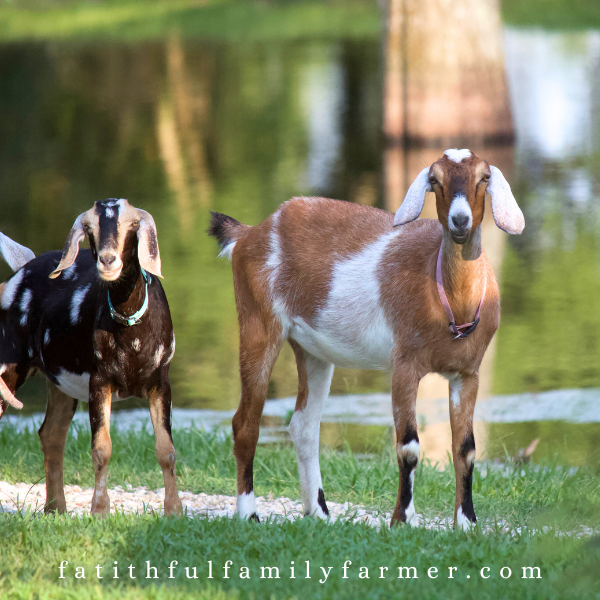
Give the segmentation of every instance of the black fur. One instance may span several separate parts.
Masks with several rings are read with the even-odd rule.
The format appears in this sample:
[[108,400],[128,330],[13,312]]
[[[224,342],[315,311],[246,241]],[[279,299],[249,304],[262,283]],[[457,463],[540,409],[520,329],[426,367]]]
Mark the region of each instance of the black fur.
[[325,515],[329,516],[329,511],[325,501],[324,492],[322,488],[320,488],[318,494],[318,503]]
[[[157,277],[148,274],[148,308],[138,325],[125,327],[112,320],[108,305],[108,292],[117,311],[130,316],[143,304],[145,289],[137,254],[137,239],[134,231],[126,237],[122,259],[124,264],[121,276],[114,282],[103,281],[99,276],[92,250],[80,250],[73,265],[54,280],[47,277],[56,269],[61,257],[61,251],[46,252],[24,265],[9,281],[19,277],[12,302],[5,308],[0,307],[0,364],[9,366],[2,376],[11,389],[16,392],[34,368],[40,370],[51,382],[60,387],[61,374],[86,375],[110,385],[119,398],[131,396],[147,397],[150,389],[168,387],[168,366],[174,347],[174,336],[167,298]],[[117,227],[106,220],[101,238],[117,234]],[[165,412],[165,426],[170,418],[170,406]],[[77,295],[84,299],[75,307]],[[77,398],[88,401],[88,396]]]
[[209,226],[207,230],[207,234],[217,239],[220,249],[222,249],[236,239],[232,234],[232,230],[243,224],[233,218],[221,213],[211,211],[211,218]]
[[475,450],[475,442],[474,435],[472,431],[471,431],[466,434],[464,439],[459,450],[459,454],[464,460],[470,452]]

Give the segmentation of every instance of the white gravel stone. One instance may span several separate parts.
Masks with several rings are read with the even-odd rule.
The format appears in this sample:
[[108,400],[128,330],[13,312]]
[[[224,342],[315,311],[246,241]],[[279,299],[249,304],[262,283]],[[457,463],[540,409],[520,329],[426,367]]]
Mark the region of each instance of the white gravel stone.
[[[124,484],[127,489],[117,486],[109,490],[111,505],[111,513],[140,514],[162,514],[165,489],[149,490],[144,487],[132,488],[131,484]],[[10,514],[32,512],[43,512],[45,497],[45,484],[11,483],[0,481],[0,513]],[[197,494],[184,491],[179,493],[184,511],[188,517],[225,518],[233,518],[235,509],[236,497],[221,495]],[[390,527],[391,513],[384,513],[347,502],[341,503],[328,502],[331,521],[338,520],[355,523],[365,523],[378,529],[382,526]],[[262,521],[267,520],[278,522],[304,517],[302,502],[284,497],[275,498],[271,493],[265,497],[256,497],[257,510]],[[73,485],[64,487],[68,511],[71,516],[79,516],[90,513],[93,489]],[[486,533],[497,532],[519,535],[523,532],[521,528],[512,529],[506,521],[495,522],[478,520],[479,529]],[[420,526],[432,530],[444,531],[452,529],[453,520],[443,517],[426,518],[418,513]],[[571,535],[578,537],[587,537],[599,534],[597,530],[582,526],[579,530],[568,532],[555,531],[556,536]],[[549,527],[544,527],[543,532],[551,531]]]

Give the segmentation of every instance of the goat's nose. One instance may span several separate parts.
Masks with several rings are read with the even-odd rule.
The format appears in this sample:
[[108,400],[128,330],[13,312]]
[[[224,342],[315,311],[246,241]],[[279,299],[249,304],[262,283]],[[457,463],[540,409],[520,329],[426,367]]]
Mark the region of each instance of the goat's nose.
[[109,267],[114,263],[116,259],[116,255],[111,253],[104,253],[98,256],[99,260],[104,266],[108,268]]
[[464,214],[460,214],[452,216],[452,222],[455,227],[461,229],[465,228],[468,223],[469,219],[469,216]]

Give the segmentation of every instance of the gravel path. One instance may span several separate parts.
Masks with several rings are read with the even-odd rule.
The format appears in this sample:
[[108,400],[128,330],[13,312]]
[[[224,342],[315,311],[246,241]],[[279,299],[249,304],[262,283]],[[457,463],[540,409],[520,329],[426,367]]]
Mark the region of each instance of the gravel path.
[[[164,499],[164,488],[155,491],[142,487],[124,489],[118,486],[108,490],[111,501],[111,512],[120,511],[128,514],[153,513],[161,513]],[[15,513],[29,509],[33,511],[43,511],[45,496],[45,484],[12,483],[0,482],[0,513]],[[189,516],[205,516],[209,518],[224,517],[233,517],[236,501],[235,497],[223,495],[195,494],[188,492],[179,492],[183,506]],[[256,497],[257,509],[262,521],[268,518],[277,520],[302,518],[303,514],[302,502],[283,497],[276,498],[269,494],[268,497]],[[359,505],[343,504],[328,502],[331,518],[335,520],[340,519],[357,523],[364,522],[374,527],[381,528],[382,521],[389,525],[391,513],[380,514],[375,511],[370,511]],[[69,512],[73,515],[89,514],[93,489],[76,486],[65,486],[65,495]],[[451,522],[431,520],[425,523],[425,527],[445,529],[451,526]]]
[[[164,488],[153,491],[143,487],[134,488],[130,486],[126,489],[117,486],[109,490],[111,502],[111,512],[119,511],[128,514],[156,513],[163,514]],[[26,511],[42,512],[45,499],[45,484],[11,483],[0,481],[0,514],[4,513],[13,514]],[[223,495],[195,494],[180,491],[179,494],[185,511],[189,517],[230,518],[234,516],[236,497]],[[331,519],[359,523],[365,523],[377,529],[383,525],[389,527],[390,523],[391,513],[381,513],[348,503],[327,502]],[[257,509],[262,522],[266,519],[275,521],[292,520],[303,517],[302,502],[283,497],[276,498],[270,495],[256,498]],[[71,516],[89,514],[93,489],[76,486],[65,486],[65,493],[68,510]],[[515,535],[521,534],[521,528],[512,529],[506,521],[492,522],[479,519],[479,527],[486,533],[508,533]],[[432,530],[444,531],[452,529],[452,520],[440,517],[428,518],[419,515],[419,526]],[[556,531],[557,536],[570,535],[577,537],[587,537],[600,534],[600,532],[583,526],[576,531],[562,532]]]

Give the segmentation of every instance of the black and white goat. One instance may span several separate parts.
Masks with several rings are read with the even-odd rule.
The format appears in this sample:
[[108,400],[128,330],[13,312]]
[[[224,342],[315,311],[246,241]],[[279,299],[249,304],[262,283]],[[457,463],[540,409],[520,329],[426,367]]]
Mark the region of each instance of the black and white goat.
[[[105,515],[111,510],[107,487],[107,471],[112,449],[110,434],[110,416],[113,393],[119,398],[134,396],[148,398],[156,440],[156,455],[163,472],[165,487],[164,512],[169,515],[182,513],[175,475],[175,452],[171,436],[171,392],[168,375],[169,365],[175,350],[175,340],[168,303],[158,277],[162,277],[155,222],[150,214],[132,206],[126,200],[107,199],[80,215],[70,231],[63,250],[47,252],[35,258],[32,252],[4,236],[0,237],[0,252],[16,273],[3,285],[0,301],[0,413],[10,404],[18,408],[21,403],[13,395],[33,372],[40,369],[51,382],[45,419],[39,431],[44,456],[46,480],[46,510],[64,512],[66,508],[63,486],[63,458],[66,435],[79,400],[88,401],[92,438],[95,490],[92,501],[92,514]],[[79,244],[87,235],[91,249],[79,252]]]

